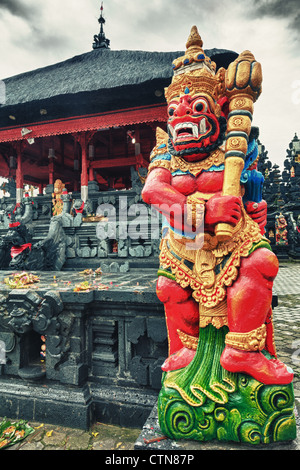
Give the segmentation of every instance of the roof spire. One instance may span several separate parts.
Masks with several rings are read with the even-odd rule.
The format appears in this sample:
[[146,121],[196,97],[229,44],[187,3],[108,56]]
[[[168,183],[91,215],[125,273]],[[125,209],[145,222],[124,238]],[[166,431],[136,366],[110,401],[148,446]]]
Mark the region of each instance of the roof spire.
[[110,41],[109,39],[106,39],[105,34],[103,28],[104,23],[105,25],[105,20],[103,16],[103,2],[102,0],[100,11],[101,13],[99,18],[98,21],[100,25],[100,32],[98,35],[94,35],[94,38],[93,49],[97,49],[102,48],[109,49]]

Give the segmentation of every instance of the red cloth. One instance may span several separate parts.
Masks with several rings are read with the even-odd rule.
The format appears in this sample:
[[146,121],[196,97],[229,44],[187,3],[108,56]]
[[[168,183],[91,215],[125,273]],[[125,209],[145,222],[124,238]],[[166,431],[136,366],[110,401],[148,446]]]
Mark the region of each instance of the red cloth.
[[25,244],[20,246],[13,246],[11,249],[11,257],[14,258],[18,255],[24,251],[28,248],[31,250],[32,244],[30,243]]
[[79,209],[75,209],[76,214],[81,213],[82,215],[83,212],[85,203],[83,202],[80,208]]
[[12,222],[14,223],[9,223],[9,228],[14,228],[19,226],[22,224],[19,222]]

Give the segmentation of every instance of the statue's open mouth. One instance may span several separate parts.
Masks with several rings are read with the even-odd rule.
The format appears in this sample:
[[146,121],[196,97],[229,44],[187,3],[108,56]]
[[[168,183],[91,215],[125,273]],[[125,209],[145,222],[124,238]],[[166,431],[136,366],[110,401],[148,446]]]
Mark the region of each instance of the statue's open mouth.
[[211,131],[212,127],[208,120],[204,116],[199,123],[187,122],[178,123],[174,127],[170,124],[168,124],[170,133],[171,133],[173,141],[175,145],[178,143],[193,140],[197,140],[208,134]]
[[168,122],[169,148],[171,154],[186,157],[193,154],[206,154],[214,150],[223,143],[226,129],[226,122],[225,118],[221,117],[218,119],[211,115],[203,115],[197,117],[197,119],[190,118],[184,120],[174,119]]

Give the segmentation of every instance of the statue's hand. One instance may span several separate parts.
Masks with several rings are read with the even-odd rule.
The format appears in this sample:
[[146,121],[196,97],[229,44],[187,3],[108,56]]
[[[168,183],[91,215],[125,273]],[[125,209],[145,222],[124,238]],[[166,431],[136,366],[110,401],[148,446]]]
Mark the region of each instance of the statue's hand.
[[249,51],[245,51],[240,54],[236,60],[230,64],[226,72],[225,83],[226,94],[228,97],[235,96],[240,93],[245,93],[251,95],[254,101],[258,98],[261,93],[262,75],[261,65],[256,61],[254,55]]
[[234,196],[228,196],[216,195],[207,201],[205,208],[205,224],[208,225],[214,226],[219,223],[226,223],[231,225],[235,227],[241,218],[241,198]]
[[264,234],[267,221],[267,205],[266,201],[262,200],[262,201],[258,203],[250,201],[249,201],[244,204],[246,211],[248,214],[259,226],[261,233]]

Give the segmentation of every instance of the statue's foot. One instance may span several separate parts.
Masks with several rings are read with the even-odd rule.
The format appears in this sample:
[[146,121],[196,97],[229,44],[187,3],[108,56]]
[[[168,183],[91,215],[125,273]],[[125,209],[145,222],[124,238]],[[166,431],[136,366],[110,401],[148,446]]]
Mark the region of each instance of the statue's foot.
[[220,362],[223,368],[230,372],[235,372],[248,374],[258,381],[266,385],[282,385],[291,383],[293,379],[293,375],[283,363],[277,359],[273,358],[269,359],[262,353],[258,351],[250,351],[252,352],[238,350],[226,345],[226,346],[221,356]]
[[185,367],[191,362],[195,355],[196,351],[184,347],[180,349],[180,350],[168,357],[162,366],[162,370],[166,372],[175,370],[180,369]]

